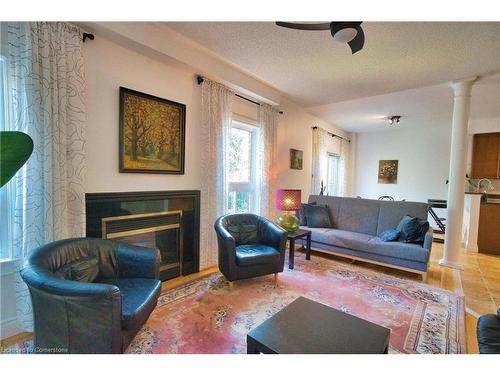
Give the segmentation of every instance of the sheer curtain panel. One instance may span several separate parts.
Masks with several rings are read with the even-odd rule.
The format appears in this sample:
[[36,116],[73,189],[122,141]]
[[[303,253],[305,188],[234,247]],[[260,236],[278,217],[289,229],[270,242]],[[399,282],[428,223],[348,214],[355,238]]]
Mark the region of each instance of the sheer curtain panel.
[[202,154],[201,161],[202,176],[201,191],[201,228],[200,269],[206,268],[217,264],[218,257],[217,242],[214,227],[215,220],[225,213],[228,190],[227,185],[228,145],[231,128],[231,112],[235,93],[224,86],[212,81],[205,79],[202,84]]
[[[0,23],[2,40],[0,53],[5,60],[7,88],[7,97],[5,130],[21,131],[30,135],[34,142],[34,151],[27,163],[3,189],[8,214],[0,220],[8,220],[9,234],[6,242],[12,257],[21,265],[33,249],[43,244],[65,238],[83,236],[84,229],[85,121],[86,123],[84,94],[85,82],[80,29],[67,23],[53,22],[12,23]],[[32,330],[32,312],[29,294],[26,286],[19,277],[16,286],[16,300],[19,329],[27,331]]]

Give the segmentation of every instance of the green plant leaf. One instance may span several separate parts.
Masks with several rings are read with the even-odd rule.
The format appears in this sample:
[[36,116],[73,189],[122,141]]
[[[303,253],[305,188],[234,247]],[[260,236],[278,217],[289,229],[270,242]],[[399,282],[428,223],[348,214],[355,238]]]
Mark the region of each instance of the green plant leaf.
[[0,131],[0,187],[4,186],[26,162],[32,153],[33,149],[33,140],[26,134],[21,132],[11,131]]

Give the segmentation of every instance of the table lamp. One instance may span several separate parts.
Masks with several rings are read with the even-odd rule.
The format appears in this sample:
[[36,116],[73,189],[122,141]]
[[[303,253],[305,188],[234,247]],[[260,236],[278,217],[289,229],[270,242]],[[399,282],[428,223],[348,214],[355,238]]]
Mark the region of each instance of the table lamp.
[[280,215],[279,215],[276,221],[278,225],[289,233],[293,233],[297,231],[299,227],[299,219],[295,216],[295,211],[301,209],[301,190],[287,189],[278,189],[276,192],[276,209],[284,212]]

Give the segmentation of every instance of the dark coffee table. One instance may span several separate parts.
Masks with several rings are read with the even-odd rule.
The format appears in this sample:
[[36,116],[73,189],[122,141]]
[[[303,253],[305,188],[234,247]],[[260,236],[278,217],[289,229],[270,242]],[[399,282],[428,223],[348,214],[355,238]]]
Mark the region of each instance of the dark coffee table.
[[345,313],[303,297],[300,297],[247,334],[247,354],[263,353],[268,354],[384,354],[388,352],[390,330],[378,325]]
[[297,239],[306,238],[306,260],[310,260],[311,250],[311,231],[307,230],[299,229],[293,233],[287,233],[287,238],[289,242],[289,269],[294,269],[294,260],[295,242]]

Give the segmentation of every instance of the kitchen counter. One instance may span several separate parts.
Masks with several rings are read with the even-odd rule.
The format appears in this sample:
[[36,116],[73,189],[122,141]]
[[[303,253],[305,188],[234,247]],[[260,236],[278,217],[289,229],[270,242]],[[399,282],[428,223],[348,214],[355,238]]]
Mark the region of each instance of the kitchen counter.
[[482,203],[493,204],[500,204],[500,194],[496,193],[490,193],[472,192],[465,192],[466,195],[481,195],[482,197]]

